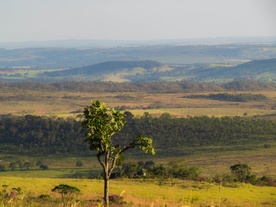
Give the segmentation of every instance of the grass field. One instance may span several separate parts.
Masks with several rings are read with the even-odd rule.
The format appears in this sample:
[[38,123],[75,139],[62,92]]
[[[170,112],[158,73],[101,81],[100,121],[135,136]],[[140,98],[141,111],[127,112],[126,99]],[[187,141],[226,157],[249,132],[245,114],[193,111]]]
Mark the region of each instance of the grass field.
[[[201,99],[190,99],[185,97],[192,93],[157,93],[88,93],[57,91],[51,91],[21,90],[17,89],[13,91],[1,90],[0,114],[6,114],[23,115],[27,114],[68,117],[80,114],[84,107],[90,104],[90,100],[100,100],[114,107],[124,107],[135,115],[140,116],[147,112],[154,115],[159,115],[166,112],[179,117],[208,115],[206,116],[264,116],[275,117],[276,91],[259,91],[255,93],[267,95],[270,100],[259,102],[231,102]],[[176,180],[134,180],[125,179],[111,181],[111,194],[120,194],[124,191],[124,200],[131,206],[155,206],[159,207],[172,206],[186,206],[203,207],[212,206],[269,207],[276,206],[276,198],[275,187],[260,187],[247,184],[234,184],[227,188],[213,183]],[[81,191],[79,198],[82,202],[77,206],[96,206],[96,200],[101,199],[103,184],[101,180],[81,179],[71,179],[65,178],[77,173],[99,173],[100,167],[95,157],[75,157],[71,155],[60,155],[41,157],[0,153],[0,163],[6,166],[6,171],[0,173],[0,185],[7,185],[11,187],[20,187],[25,195],[32,195],[36,197],[43,194],[49,195],[54,199],[58,199],[58,195],[50,191],[53,187],[62,183],[78,187]],[[270,148],[264,148],[263,144],[251,146],[249,142],[247,146],[237,146],[232,148],[225,146],[213,146],[197,149],[185,148],[180,149],[188,154],[177,158],[172,155],[165,157],[158,156],[158,151],[156,157],[143,157],[139,160],[134,159],[130,156],[126,161],[152,160],[158,164],[167,164],[171,161],[190,166],[196,166],[200,168],[202,176],[213,177],[217,174],[228,174],[230,166],[239,163],[246,163],[252,168],[252,172],[258,176],[266,175],[276,177],[275,152],[276,145],[272,142]],[[13,171],[8,168],[9,163],[20,159],[34,163],[42,159],[49,165],[49,170],[42,170],[34,167],[29,170],[21,170],[17,169]],[[76,168],[76,160],[81,160],[85,165],[81,168]],[[18,201],[17,206],[27,206]]]
[[[166,157],[158,155],[158,150],[156,156],[151,156],[141,157],[137,156],[133,157],[131,154],[127,156],[125,162],[133,161],[133,162],[153,160],[158,165],[162,164],[166,165],[170,162],[175,162],[179,164],[198,167],[201,171],[200,176],[212,178],[217,174],[230,174],[230,166],[239,163],[247,163],[252,169],[252,173],[256,174],[259,178],[264,175],[269,176],[276,177],[276,167],[275,163],[276,157],[275,152],[276,146],[272,144],[270,148],[264,148],[261,144],[260,146],[234,147],[235,146],[227,147],[212,146],[198,149],[190,148],[185,148],[181,149],[186,152],[186,155],[178,156],[174,154],[168,154]],[[71,177],[75,174],[81,174],[88,175],[90,172],[96,176],[100,174],[100,166],[95,156],[79,157],[71,155],[49,155],[44,157],[13,154],[0,154],[1,164],[6,167],[6,171],[0,173],[1,176],[10,177],[19,177],[52,178]],[[37,167],[33,167],[28,170],[21,170],[17,169],[13,170],[8,169],[10,162],[15,162],[19,160],[26,162],[30,162],[34,164],[41,160],[49,166],[48,170],[42,170]],[[84,166],[80,168],[76,167],[76,161],[81,160]]]
[[54,91],[18,90],[8,91],[3,90],[0,92],[1,100],[0,114],[6,114],[11,113],[17,115],[32,114],[39,115],[62,116],[75,116],[82,111],[85,106],[90,104],[90,100],[100,100],[113,107],[123,107],[135,115],[139,116],[146,112],[153,114],[159,115],[166,112],[176,116],[199,116],[203,115],[214,116],[243,116],[245,113],[247,116],[266,115],[275,115],[276,92],[272,91],[268,91],[256,92],[256,93],[265,95],[270,98],[266,101],[256,102],[258,101],[246,102],[232,102],[202,99],[194,99],[186,98],[186,96],[193,94],[204,94],[202,93],[137,93],[84,93],[76,92]]
[[[236,184],[231,187],[224,187],[218,184],[202,183],[190,181],[172,180],[167,180],[162,182],[154,180],[134,180],[124,179],[122,180],[111,180],[110,189],[110,193],[120,195],[121,193],[128,205],[129,206],[142,206],[147,207],[156,206],[160,207],[165,206],[175,207],[182,206],[238,206],[246,207],[261,206],[271,207],[276,205],[275,196],[276,198],[275,188],[269,187],[258,187],[247,184]],[[23,194],[37,197],[40,195],[49,195],[53,199],[58,199],[59,195],[50,191],[57,185],[64,184],[74,186],[80,189],[81,193],[77,198],[82,202],[79,206],[97,206],[96,201],[100,199],[102,195],[103,182],[100,180],[74,179],[27,178],[9,177],[0,177],[0,184],[16,188],[20,186]]]

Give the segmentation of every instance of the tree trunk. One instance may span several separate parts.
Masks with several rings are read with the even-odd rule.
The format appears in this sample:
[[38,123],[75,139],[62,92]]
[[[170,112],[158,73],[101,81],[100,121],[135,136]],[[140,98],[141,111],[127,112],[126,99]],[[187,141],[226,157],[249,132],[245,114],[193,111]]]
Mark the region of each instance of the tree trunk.
[[105,175],[104,180],[104,199],[105,207],[109,207],[109,179],[108,175]]
[[104,170],[104,199],[105,207],[109,207],[109,176],[110,178],[109,173],[109,165],[108,161],[109,157],[109,152],[107,151],[105,155],[104,168],[103,166]]

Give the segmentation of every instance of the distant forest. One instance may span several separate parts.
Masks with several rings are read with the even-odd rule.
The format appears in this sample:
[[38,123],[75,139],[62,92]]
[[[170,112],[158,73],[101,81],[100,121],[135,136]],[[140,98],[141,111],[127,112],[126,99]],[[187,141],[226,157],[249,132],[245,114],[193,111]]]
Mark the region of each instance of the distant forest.
[[[153,137],[155,146],[157,153],[161,156],[169,153],[173,156],[187,153],[184,149],[185,147],[228,146],[237,146],[241,147],[247,144],[261,144],[269,147],[271,142],[275,141],[276,129],[276,122],[272,120],[267,120],[254,118],[238,117],[208,117],[206,116],[198,117],[176,118],[166,113],[158,117],[154,117],[147,113],[139,118],[134,118],[130,112],[125,112],[127,123],[121,132],[117,134],[113,137],[114,143],[125,144],[135,137],[141,135]],[[80,121],[72,118],[59,118],[35,116],[30,115],[22,116],[2,115],[0,118],[0,138],[1,150],[17,153],[48,154],[68,153],[73,154],[85,155],[89,153],[88,145],[84,143],[84,137],[81,128]]]
[[133,83],[97,82],[55,82],[51,83],[29,82],[0,82],[0,87],[2,91],[7,90],[20,89],[35,90],[60,91],[93,92],[157,92],[168,93],[191,92],[202,92],[206,91],[219,92],[227,90],[238,91],[247,91],[270,90],[276,90],[276,83],[268,83],[253,81],[236,81],[228,83],[221,84],[198,82],[189,82],[185,81],[169,82],[145,82]]
[[238,94],[220,93],[216,94],[202,95],[195,95],[185,96],[188,98],[196,98],[194,99],[203,98],[215,100],[226,101],[240,102],[255,101],[263,101],[268,99],[265,95],[261,94],[254,94],[248,93]]

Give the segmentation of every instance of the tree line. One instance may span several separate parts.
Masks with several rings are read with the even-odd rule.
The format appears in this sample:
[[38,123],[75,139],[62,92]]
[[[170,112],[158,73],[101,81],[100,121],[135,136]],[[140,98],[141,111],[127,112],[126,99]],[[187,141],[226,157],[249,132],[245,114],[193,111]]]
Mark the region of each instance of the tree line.
[[[169,114],[165,113],[159,117],[155,117],[147,113],[139,118],[134,117],[130,112],[125,112],[126,124],[122,131],[113,136],[114,142],[123,145],[129,143],[130,139],[141,135],[154,138],[154,145],[158,155],[168,155],[169,152],[172,156],[177,156],[177,152],[185,154],[184,147],[226,146],[238,145],[243,146],[249,144],[256,144],[260,143],[269,146],[274,141],[276,133],[276,121],[243,117],[209,117],[205,116],[195,117],[177,118],[173,117]],[[2,115],[0,118],[0,149],[18,152],[45,154],[67,153],[86,154],[90,152],[87,146],[84,142],[83,133],[81,129],[81,121],[73,118],[62,118],[38,116],[28,115],[24,116]]]
[[45,83],[41,82],[0,82],[0,88],[3,90],[10,90],[19,89],[47,91],[62,91],[85,92],[144,92],[167,93],[192,92],[199,92],[206,91],[219,92],[227,90],[253,91],[264,90],[276,90],[276,83],[267,83],[252,81],[233,81],[235,82],[221,84],[198,82],[177,81],[175,82],[142,82],[130,83],[126,82],[122,83],[108,82],[89,82],[85,81],[79,82],[70,81]]
[[264,101],[268,99],[268,97],[262,94],[255,94],[247,93],[235,94],[223,93],[219,93],[217,94],[199,95],[195,95],[185,96],[188,98],[196,98],[194,99],[203,98],[210,99],[214,100],[238,102],[256,101]]

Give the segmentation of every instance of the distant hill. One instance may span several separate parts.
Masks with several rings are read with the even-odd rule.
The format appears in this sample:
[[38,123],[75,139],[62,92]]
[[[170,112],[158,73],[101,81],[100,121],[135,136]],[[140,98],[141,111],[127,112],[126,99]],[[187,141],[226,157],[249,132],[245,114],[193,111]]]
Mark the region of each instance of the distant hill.
[[179,81],[184,80],[189,81],[212,82],[227,82],[239,80],[261,81],[266,82],[276,82],[276,58],[272,59],[255,60],[235,66],[230,66],[216,64],[204,65],[195,65],[197,64],[180,66],[176,65],[167,65],[153,60],[131,61],[112,61],[100,63],[93,65],[77,68],[44,73],[39,76],[47,79],[47,77],[53,79],[57,78],[65,80],[78,80],[101,81],[124,82],[142,82],[175,81]]
[[60,77],[70,79],[75,79],[101,81],[127,82],[133,82],[133,76],[138,77],[141,75],[156,73],[166,70],[171,70],[167,65],[151,60],[143,60],[141,61],[112,61],[100,63],[93,65],[77,68],[65,70],[50,72],[46,72],[41,75],[43,77]]
[[119,72],[122,70],[128,70],[128,71],[134,68],[142,68],[148,70],[160,67],[164,65],[156,61],[149,60],[145,60],[143,61],[112,61],[100,63],[93,65],[77,68],[66,70],[53,72],[49,72],[45,73],[45,75],[52,76],[61,76],[76,75],[80,74],[87,75],[104,74],[109,73],[114,73]]
[[222,72],[218,74],[225,77],[229,76],[242,77],[243,77],[247,75],[254,76],[256,76],[265,73],[269,73],[276,74],[276,58],[272,59],[256,60],[255,60],[242,64],[236,66],[231,68],[229,68],[226,70],[220,71]]
[[[241,80],[276,83],[276,58],[271,58],[269,59],[260,59],[244,62],[242,64],[222,63],[218,63],[172,64],[166,64],[161,61],[151,60],[118,60],[102,62],[81,67],[69,68],[43,69],[27,67],[0,67],[0,80],[7,81],[32,81],[47,82],[70,81],[93,81],[116,82],[174,82],[178,81],[201,82],[205,82],[224,83]],[[207,52],[205,51],[197,50],[193,49],[197,58],[200,53],[212,54],[217,57],[222,53],[232,59],[232,53],[238,53],[237,49],[226,52],[223,48],[213,49]],[[175,47],[174,49],[175,55],[180,54],[189,54],[188,49],[185,52],[181,46],[177,52]],[[170,48],[163,51],[166,52],[170,51]],[[1,49],[0,51],[0,60],[1,58]],[[74,56],[75,52],[70,55]],[[85,53],[81,56],[84,57]]]
[[226,81],[245,80],[253,80],[257,81],[276,82],[276,58],[273,59],[255,60],[235,66],[231,67],[208,67],[210,66],[204,67],[199,67],[193,70],[189,71],[186,75],[193,76],[193,81],[197,80],[198,81],[211,81],[209,80],[218,81],[223,81],[228,80]]
[[93,42],[93,48],[90,43],[85,41],[77,47],[78,44],[72,44],[71,47],[66,48],[67,43],[61,44],[46,44],[36,42],[36,44],[30,44],[30,48],[24,48],[23,44],[17,49],[1,49],[1,43],[0,46],[0,67],[30,67],[36,69],[53,69],[78,68],[99,63],[110,61],[122,61],[153,60],[167,64],[183,65],[192,64],[210,64],[214,63],[237,64],[256,59],[267,59],[276,58],[276,44],[255,44],[245,43],[250,39],[246,38],[242,44],[237,43],[233,44],[224,44],[223,41],[219,44],[194,44],[189,41],[185,43],[177,42],[166,43],[162,42],[151,44],[149,42],[145,42],[142,44],[132,44],[127,46],[124,44],[120,47],[119,47],[107,41],[102,48],[100,41]]

